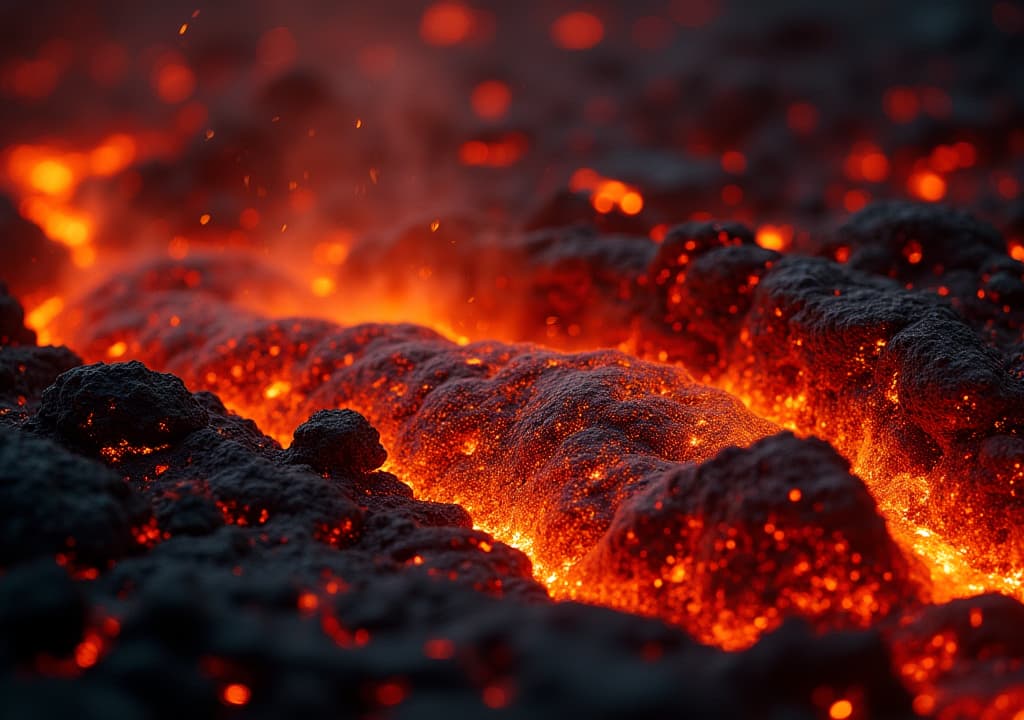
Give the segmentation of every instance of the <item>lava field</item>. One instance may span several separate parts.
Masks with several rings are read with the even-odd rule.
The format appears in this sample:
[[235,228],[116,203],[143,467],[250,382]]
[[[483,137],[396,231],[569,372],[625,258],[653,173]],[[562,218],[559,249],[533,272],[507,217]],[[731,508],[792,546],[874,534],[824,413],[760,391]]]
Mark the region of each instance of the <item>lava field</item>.
[[43,1],[0,5],[0,669],[0,718],[164,719],[197,718],[668,718],[796,720],[1024,720],[1024,2],[1013,0],[832,3],[741,0],[379,0],[375,3]]

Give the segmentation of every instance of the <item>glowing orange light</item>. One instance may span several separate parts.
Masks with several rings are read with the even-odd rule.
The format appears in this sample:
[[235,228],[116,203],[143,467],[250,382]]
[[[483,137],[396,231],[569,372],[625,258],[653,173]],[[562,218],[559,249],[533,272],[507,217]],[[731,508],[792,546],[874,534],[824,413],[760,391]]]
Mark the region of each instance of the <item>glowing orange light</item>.
[[59,159],[48,159],[40,162],[33,167],[28,179],[31,186],[37,190],[52,195],[62,194],[70,189],[74,181],[74,176],[70,167]]
[[928,171],[923,171],[913,174],[910,178],[908,183],[910,192],[920,199],[930,202],[936,202],[941,200],[945,196],[947,188],[946,181],[936,173]]
[[225,704],[236,706],[244,706],[251,700],[251,691],[246,685],[239,683],[232,683],[224,687],[222,691],[222,698]]
[[[19,207],[21,215],[39,225],[48,237],[71,248],[79,248],[89,243],[92,230],[92,223],[86,216],[60,208],[45,198],[34,197],[24,200]],[[90,262],[81,263],[75,260],[81,266],[89,266]],[[81,259],[88,259],[84,255]]]
[[852,716],[853,710],[853,706],[851,702],[847,700],[839,700],[831,704],[829,711],[829,717],[833,720],[844,720]]
[[477,85],[474,89],[471,96],[471,103],[474,111],[479,117],[492,120],[501,118],[506,114],[511,102],[511,91],[506,83],[496,80],[488,80]]
[[420,34],[423,40],[430,44],[441,46],[449,46],[461,43],[472,33],[474,22],[472,11],[463,4],[455,2],[437,2],[427,8],[422,16],[420,26]]
[[211,214],[205,213],[200,216],[199,221],[201,225],[205,225],[209,223],[211,219]]
[[788,496],[789,500],[795,503],[800,501],[802,497],[802,493],[800,489],[794,488],[789,491]]
[[130,136],[123,134],[117,134],[109,137],[99,146],[90,153],[89,160],[91,169],[94,174],[102,176],[113,175],[128,166],[135,159],[137,151],[136,141]]
[[126,342],[122,341],[118,341],[109,347],[107,351],[108,358],[118,358],[122,357],[126,354],[128,347]]
[[601,42],[604,36],[604,26],[600,19],[591,13],[580,11],[575,11],[563,15],[556,19],[551,27],[551,36],[555,44],[567,50],[584,50],[592,48]]
[[770,250],[781,251],[787,248],[789,244],[789,240],[788,233],[782,228],[770,225],[766,225],[759,228],[756,234],[755,239],[756,243],[762,247]]
[[333,293],[335,289],[335,283],[332,278],[325,276],[318,276],[311,282],[311,290],[313,294],[319,297],[325,297]]
[[290,392],[292,387],[290,382],[280,380],[272,383],[266,387],[263,394],[266,399],[274,399]]
[[[623,198],[627,191],[625,184],[616,180],[608,180],[601,183],[597,191],[596,199],[607,202],[608,211]],[[597,208],[596,202],[594,207]]]
[[1009,253],[1012,258],[1020,262],[1024,262],[1024,244],[1017,242],[1011,242],[1009,246]]
[[915,241],[912,241],[904,248],[903,252],[904,256],[910,264],[917,264],[921,262],[923,256],[921,244]]
[[644,206],[643,198],[638,192],[632,191],[627,191],[622,197],[619,202],[620,210],[627,215],[636,215],[640,213]]
[[28,312],[25,317],[25,325],[37,333],[39,345],[51,344],[52,338],[46,327],[64,310],[64,300],[58,296],[52,296]]

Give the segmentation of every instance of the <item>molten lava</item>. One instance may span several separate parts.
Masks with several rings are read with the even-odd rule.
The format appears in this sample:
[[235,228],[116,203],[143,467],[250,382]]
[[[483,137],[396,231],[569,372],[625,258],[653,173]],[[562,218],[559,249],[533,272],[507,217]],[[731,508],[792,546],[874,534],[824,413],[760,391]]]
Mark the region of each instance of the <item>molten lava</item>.
[[[380,715],[421,707],[424,686],[468,688],[475,711],[508,709],[557,687],[583,716],[621,707],[659,717],[690,711],[715,716],[1024,718],[1024,495],[1024,269],[1019,72],[1024,16],[1006,1],[857,10],[753,3],[740,11],[712,1],[558,7],[438,0],[416,10],[384,0],[334,18],[281,9],[242,18],[235,4],[111,17],[87,7],[55,27],[40,21],[0,52],[0,93],[13,106],[0,166],[0,292],[0,637],[0,668],[133,690],[149,702],[168,676],[186,680],[147,708],[180,718],[197,692],[214,711],[287,716],[308,705]],[[21,609],[27,596],[43,598],[38,616]],[[116,31],[137,19],[139,39]],[[330,679],[298,678],[297,666]]]

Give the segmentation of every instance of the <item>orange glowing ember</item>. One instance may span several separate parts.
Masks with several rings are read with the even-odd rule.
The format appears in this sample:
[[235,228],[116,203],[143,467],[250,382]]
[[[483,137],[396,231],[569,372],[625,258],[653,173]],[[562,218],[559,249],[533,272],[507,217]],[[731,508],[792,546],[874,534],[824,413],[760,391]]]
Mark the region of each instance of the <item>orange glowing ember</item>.
[[233,683],[225,686],[221,693],[222,700],[225,704],[233,706],[244,706],[251,700],[251,691],[248,686],[240,683]]
[[941,176],[936,173],[928,171],[921,171],[911,176],[908,182],[909,189],[916,197],[929,202],[937,202],[943,199],[946,193],[946,182]]
[[591,205],[599,214],[608,214],[615,210],[627,215],[637,215],[643,210],[644,200],[638,188],[617,180],[603,177],[591,169],[587,168],[581,168],[574,173],[569,182],[569,189],[575,192],[589,192]]
[[782,251],[788,248],[791,240],[791,231],[787,228],[770,225],[765,225],[758,229],[755,238],[757,244],[764,248],[771,250]]
[[55,195],[64,193],[71,187],[74,179],[71,169],[62,161],[54,159],[46,159],[35,165],[30,172],[29,183],[33,188],[50,195]]
[[829,709],[829,717],[833,720],[845,720],[853,715],[853,704],[848,700],[843,699],[832,703]]

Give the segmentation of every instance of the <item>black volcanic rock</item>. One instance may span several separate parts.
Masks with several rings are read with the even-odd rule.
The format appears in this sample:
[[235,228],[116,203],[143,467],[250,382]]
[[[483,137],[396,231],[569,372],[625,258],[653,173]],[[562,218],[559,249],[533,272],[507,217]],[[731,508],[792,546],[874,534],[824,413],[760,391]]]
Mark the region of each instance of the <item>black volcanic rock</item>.
[[55,443],[0,426],[0,567],[43,556],[65,553],[84,565],[101,566],[138,549],[135,531],[146,523],[150,515],[148,505],[114,473],[94,461],[72,454]]
[[107,365],[103,363],[77,368],[61,375],[42,395],[42,402],[36,422],[40,429],[94,454],[104,448],[137,447],[155,447],[177,440],[207,424],[208,413],[191,395],[180,380],[172,375],[153,372],[137,361]]
[[65,346],[8,346],[0,348],[0,408],[8,408],[14,410],[34,409],[40,402],[42,392],[54,382],[59,375],[81,364],[81,359]]
[[86,597],[82,587],[74,583],[64,568],[60,567],[49,557],[12,568],[0,578],[0,659],[6,652],[21,661],[43,652],[56,657],[69,654],[78,643],[85,628],[88,608]]
[[917,282],[924,276],[959,270],[978,271],[993,255],[1005,254],[1005,243],[997,230],[964,211],[940,205],[903,202],[873,203],[849,219],[838,231],[836,241],[849,249],[849,265],[857,269],[898,279],[903,282]]
[[323,410],[317,412],[295,430],[293,442],[287,452],[288,459],[291,463],[308,465],[319,472],[349,475],[360,475],[368,473],[383,465],[387,458],[387,453],[381,444],[379,432],[361,415],[351,410]]

